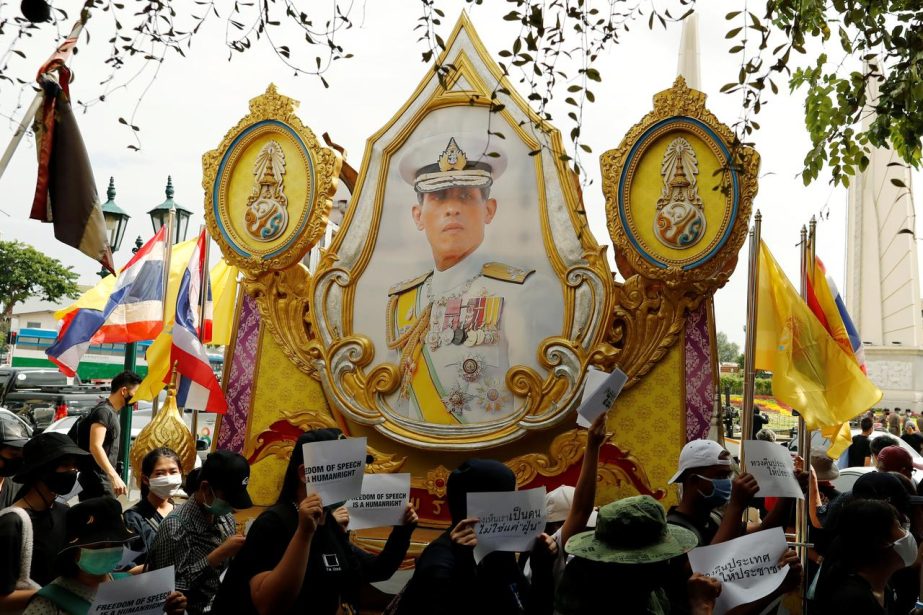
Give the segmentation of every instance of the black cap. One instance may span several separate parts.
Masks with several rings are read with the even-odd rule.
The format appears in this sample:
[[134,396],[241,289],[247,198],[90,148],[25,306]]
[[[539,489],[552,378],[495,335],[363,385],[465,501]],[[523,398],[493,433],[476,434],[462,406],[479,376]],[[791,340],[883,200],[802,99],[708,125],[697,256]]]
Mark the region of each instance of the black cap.
[[29,441],[31,435],[27,426],[11,412],[0,412],[0,445],[21,448]]
[[76,445],[71,438],[65,434],[55,433],[42,433],[32,439],[23,446],[23,464],[19,472],[15,475],[14,481],[24,484],[31,483],[39,474],[52,467],[63,457],[70,455],[81,457],[88,457],[89,453]]
[[910,513],[911,500],[910,495],[905,487],[897,477],[888,472],[870,471],[857,479],[853,486],[852,492],[854,496],[862,499],[886,501],[907,517]]
[[108,543],[123,543],[134,539],[138,536],[126,527],[122,514],[122,507],[116,499],[109,497],[99,497],[86,500],[67,510],[65,525],[67,538],[67,544],[62,550]]
[[252,507],[253,503],[247,491],[250,473],[250,468],[245,458],[237,453],[225,450],[218,450],[208,455],[202,467],[200,477],[200,481],[208,481],[209,485],[223,494],[225,500],[235,509],[246,509]]

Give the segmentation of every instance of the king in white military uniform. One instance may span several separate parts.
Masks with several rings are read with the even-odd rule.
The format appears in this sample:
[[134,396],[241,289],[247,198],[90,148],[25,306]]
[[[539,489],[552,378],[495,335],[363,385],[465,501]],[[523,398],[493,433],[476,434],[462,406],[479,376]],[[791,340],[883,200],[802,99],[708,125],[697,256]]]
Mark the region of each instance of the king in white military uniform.
[[510,366],[535,361],[537,341],[560,333],[562,325],[559,310],[544,310],[550,300],[560,303],[561,287],[533,270],[498,262],[479,252],[486,226],[493,220],[498,204],[490,195],[491,184],[504,172],[506,160],[502,155],[475,162],[468,161],[466,150],[481,155],[482,136],[462,133],[426,138],[402,158],[400,168],[403,179],[413,186],[418,199],[411,210],[416,227],[425,233],[433,254],[435,269],[390,287],[387,330],[389,348],[397,353],[402,380],[394,405],[399,414],[429,423],[450,425],[489,422],[503,418],[514,411],[514,400],[504,381]]

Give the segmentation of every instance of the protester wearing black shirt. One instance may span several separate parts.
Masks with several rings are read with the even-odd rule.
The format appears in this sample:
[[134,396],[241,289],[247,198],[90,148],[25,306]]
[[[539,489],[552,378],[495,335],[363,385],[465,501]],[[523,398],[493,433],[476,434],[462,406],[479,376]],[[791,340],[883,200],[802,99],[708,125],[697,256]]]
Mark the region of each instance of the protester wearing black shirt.
[[871,457],[870,442],[869,437],[873,428],[873,420],[869,417],[863,417],[860,422],[861,433],[853,436],[852,442],[847,451],[848,467],[859,467],[867,465],[867,461]]
[[441,615],[513,615],[551,612],[554,587],[552,571],[554,541],[544,533],[537,539],[530,557],[532,568],[532,585],[527,582],[517,563],[514,552],[492,552],[476,563],[472,554],[477,541],[474,529],[477,519],[467,518],[467,494],[473,492],[498,492],[515,490],[516,480],[511,470],[500,461],[473,459],[465,462],[450,474],[447,483],[447,498],[453,526],[426,547],[417,562],[413,576],[397,600],[396,614],[401,615],[429,615],[438,611]]
[[767,415],[759,410],[761,410],[759,406],[754,406],[752,424],[751,439],[757,439],[756,435],[765,425],[769,423],[769,419]]
[[132,371],[124,371],[114,377],[111,383],[111,393],[80,420],[76,427],[77,444],[92,455],[93,462],[80,476],[81,492],[79,496],[81,501],[92,498],[104,496],[114,497],[128,493],[127,489],[117,470],[120,450],[120,426],[118,413],[125,407],[140,385],[142,379]]
[[912,536],[902,528],[898,512],[892,505],[884,501],[862,499],[849,496],[849,500],[831,523],[835,538],[825,557],[816,591],[813,612],[823,615],[902,615],[907,612],[896,607],[897,597],[890,583],[895,573],[913,564],[916,557],[916,543]]
[[[23,485],[20,497],[0,518],[0,612],[17,612],[23,608],[38,588],[49,583],[56,577],[55,563],[58,553],[66,544],[65,521],[68,505],[56,500],[57,495],[70,493],[76,483],[78,459],[88,454],[80,449],[65,434],[43,433],[29,441],[23,448],[23,465],[14,478]],[[31,569],[27,571],[25,563],[31,555]]]
[[400,565],[408,549],[417,518],[412,506],[408,505],[403,524],[393,529],[382,551],[376,556],[369,554],[350,543],[348,533],[333,518],[330,510],[324,511],[319,496],[306,494],[302,447],[304,443],[337,439],[343,436],[338,429],[319,429],[302,434],[293,449],[278,502],[259,516],[248,532],[245,544],[235,558],[219,591],[212,612],[246,615],[260,613],[310,613],[314,615],[335,615],[343,605],[358,613],[359,591],[364,583],[382,581],[391,577]]

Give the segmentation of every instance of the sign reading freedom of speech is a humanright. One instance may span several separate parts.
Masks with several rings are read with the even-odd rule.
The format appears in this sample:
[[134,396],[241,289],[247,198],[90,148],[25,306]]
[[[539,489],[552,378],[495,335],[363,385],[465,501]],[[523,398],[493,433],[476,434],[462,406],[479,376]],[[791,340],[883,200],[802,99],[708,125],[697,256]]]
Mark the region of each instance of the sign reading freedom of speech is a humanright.
[[363,478],[361,495],[346,502],[343,506],[349,511],[349,530],[356,530],[401,525],[409,497],[411,476],[408,472],[399,474],[366,474]]
[[87,613],[91,615],[162,615],[164,611],[164,604],[168,596],[174,591],[175,585],[174,566],[164,568],[100,584],[92,605]]
[[307,494],[319,494],[325,506],[343,502],[349,499],[357,497],[361,494],[363,476],[365,471],[367,439],[363,437],[304,443],[303,450]]

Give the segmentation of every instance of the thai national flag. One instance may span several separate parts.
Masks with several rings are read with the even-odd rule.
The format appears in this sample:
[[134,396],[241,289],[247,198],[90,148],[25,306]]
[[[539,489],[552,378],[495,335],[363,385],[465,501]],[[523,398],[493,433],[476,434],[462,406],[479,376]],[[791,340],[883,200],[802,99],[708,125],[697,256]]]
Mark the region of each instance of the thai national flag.
[[[172,335],[171,362],[176,364],[180,379],[177,392],[177,406],[221,413],[226,411],[227,403],[220,385],[209,363],[209,359],[203,344],[211,338],[211,292],[208,276],[204,276],[206,283],[204,290],[202,284],[207,245],[204,229],[181,280],[177,298],[175,322]],[[202,292],[206,293],[205,320],[200,323],[199,310]]]
[[120,272],[114,288],[102,310],[83,308],[72,311],[64,317],[55,343],[46,350],[47,357],[67,375],[74,375],[81,359],[92,343],[125,343],[154,339],[163,328],[164,268],[166,231],[164,227],[138,251]]

